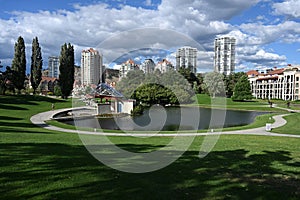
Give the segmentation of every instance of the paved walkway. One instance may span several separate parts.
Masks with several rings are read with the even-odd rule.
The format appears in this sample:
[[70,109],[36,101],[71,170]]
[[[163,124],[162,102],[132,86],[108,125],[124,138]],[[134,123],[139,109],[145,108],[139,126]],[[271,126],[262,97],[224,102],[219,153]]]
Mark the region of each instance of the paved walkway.
[[[68,109],[63,109],[51,111],[40,113],[31,117],[31,122],[36,125],[46,129],[51,130],[71,133],[84,134],[100,135],[113,136],[134,136],[149,137],[149,135],[154,136],[166,136],[164,137],[173,136],[194,136],[217,135],[231,135],[235,134],[246,135],[257,135],[272,136],[287,137],[300,138],[300,135],[283,134],[273,133],[266,131],[264,127],[254,128],[252,129],[233,131],[216,132],[198,133],[189,132],[183,133],[152,133],[154,134],[148,133],[107,133],[96,131],[98,132],[91,132],[87,131],[75,130],[66,129],[46,124],[45,121],[50,120],[54,114],[65,111],[71,110],[70,108]],[[276,128],[284,125],[287,122],[282,117],[290,114],[284,114],[282,115],[273,116],[275,122],[271,126],[272,128]]]

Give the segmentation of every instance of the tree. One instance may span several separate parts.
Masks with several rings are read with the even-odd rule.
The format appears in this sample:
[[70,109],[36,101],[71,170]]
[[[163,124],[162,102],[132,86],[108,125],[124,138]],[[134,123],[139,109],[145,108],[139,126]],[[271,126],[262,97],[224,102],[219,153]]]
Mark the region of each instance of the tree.
[[171,94],[167,95],[173,100],[170,102],[171,104],[184,103],[189,103],[193,101],[191,99],[194,94],[194,92],[192,88],[186,78],[179,73],[173,70],[171,70],[167,72],[162,74],[161,79],[162,85],[163,85],[167,88],[173,93],[173,95]]
[[135,98],[139,102],[150,105],[157,104],[163,104],[161,105],[170,104],[189,103],[192,101],[191,98],[194,93],[188,82],[182,75],[175,71],[171,70],[167,72],[162,74],[158,73],[146,74],[146,75],[140,70],[134,70],[127,73],[127,76],[123,78],[117,85],[116,89],[120,91],[125,97],[130,98]]
[[61,96],[62,96],[62,94],[61,89],[59,85],[55,85],[54,87],[54,91],[53,94],[58,97]]
[[147,83],[149,84],[144,84],[140,86],[136,91],[135,89],[134,97],[137,101],[138,102],[142,102],[143,104],[150,105],[159,104],[163,105],[171,103],[174,104],[178,104],[178,100],[177,102],[173,102],[172,100],[174,93],[167,88],[164,87],[164,86],[154,83]]
[[232,97],[232,100],[237,101],[251,100],[252,98],[251,88],[250,83],[248,79],[247,75],[243,75],[239,80],[235,86],[234,91],[234,93]]
[[145,78],[145,74],[144,73],[142,70],[132,70],[127,73],[126,77],[122,78],[121,81],[119,81],[116,87],[116,89],[122,93],[126,98],[133,98],[134,92],[142,83],[144,83]]
[[234,90],[236,84],[240,78],[244,75],[246,74],[243,72],[238,72],[236,73],[231,73],[230,75],[226,76],[224,76],[224,81],[226,89],[226,96],[230,98],[231,97],[232,97]]
[[196,87],[195,82],[197,83],[199,81],[195,74],[192,72],[190,68],[188,68],[180,67],[179,71],[178,71],[190,84],[192,88]]
[[6,71],[2,72],[0,72],[0,93],[1,95],[5,95],[6,91],[6,90],[10,90],[14,92],[14,86],[11,81],[13,76],[13,72],[14,73],[8,65],[6,68]]
[[14,74],[12,78],[12,81],[14,85],[18,90],[18,94],[20,94],[22,89],[24,89],[24,85],[26,74],[26,62],[25,45],[24,40],[20,35],[18,39],[18,40],[15,44],[15,50],[14,57],[12,63],[12,69],[14,72]]
[[43,62],[42,58],[41,49],[39,45],[38,39],[36,36],[33,40],[32,44],[32,48],[31,65],[31,75],[30,77],[31,85],[33,89],[33,94],[37,93],[36,92],[36,90],[40,83],[42,79],[42,68]]
[[73,89],[74,79],[74,48],[69,42],[68,46],[66,43],[61,47],[60,64],[59,68],[60,72],[59,79],[59,84],[61,89],[62,97],[63,99],[67,99],[68,97],[71,93]]
[[224,94],[225,91],[223,79],[223,75],[217,72],[210,72],[205,75],[202,86],[203,90],[204,90],[208,91],[209,95],[211,95],[214,99],[216,96],[217,95]]

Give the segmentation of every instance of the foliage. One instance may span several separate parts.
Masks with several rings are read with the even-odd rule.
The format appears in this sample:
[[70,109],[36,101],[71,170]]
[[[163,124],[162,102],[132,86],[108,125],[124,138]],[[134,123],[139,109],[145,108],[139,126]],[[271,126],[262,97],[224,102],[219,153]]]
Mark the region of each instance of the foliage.
[[13,72],[9,66],[7,66],[5,71],[1,73],[0,74],[0,93],[1,95],[5,95],[6,91],[8,90],[13,91],[14,94],[14,86],[12,82],[11,81],[13,77],[14,71]]
[[36,92],[36,90],[40,83],[42,79],[42,68],[43,62],[42,58],[41,49],[39,45],[38,39],[36,36],[33,40],[32,44],[32,48],[31,65],[31,75],[30,77],[31,85],[33,89],[33,94],[37,93]]
[[165,105],[170,103],[172,104],[176,104],[180,103],[178,101],[170,89],[164,87],[164,86],[154,83],[147,83],[149,84],[144,84],[139,87],[134,93],[133,98],[137,100],[137,101],[147,105],[151,105],[158,104]]
[[150,74],[145,74],[139,70],[135,70],[128,72],[127,77],[122,78],[122,79],[118,84],[116,88],[118,90],[127,98],[134,98],[138,101],[148,105],[159,104],[165,105],[166,104],[191,103],[191,98],[194,93],[188,82],[182,75],[175,71],[171,70],[167,72],[162,74],[157,72]]
[[59,84],[61,89],[62,97],[63,99],[67,99],[68,97],[71,93],[73,89],[74,79],[74,48],[69,42],[68,46],[66,43],[61,47],[60,64],[59,68],[60,72],[59,79]]
[[144,107],[143,106],[139,104],[140,105],[135,106],[133,110],[131,111],[131,115],[134,116],[142,115],[144,111]]
[[54,88],[54,90],[53,94],[58,97],[58,96],[62,96],[62,94],[61,89],[59,85],[55,85]]
[[163,86],[169,89],[168,91],[173,93],[174,95],[169,94],[168,96],[170,96],[171,100],[170,104],[176,104],[176,102],[183,103],[191,103],[192,101],[191,99],[195,94],[193,90],[188,82],[182,75],[177,72],[173,70],[171,70],[167,72],[162,74],[161,77],[161,82]]
[[20,35],[18,39],[18,40],[15,44],[14,50],[15,49],[14,57],[12,63],[12,69],[14,72],[12,79],[12,81],[18,92],[20,94],[22,89],[24,89],[24,85],[26,74],[26,62],[25,45],[24,40]]
[[190,70],[190,68],[179,67],[181,68],[177,71],[188,81],[192,88],[196,87],[197,83],[198,83],[198,79],[194,73]]
[[224,76],[224,81],[226,89],[226,96],[230,98],[231,97],[232,97],[234,90],[236,84],[240,78],[244,75],[246,74],[243,72],[238,72],[236,73],[231,73],[230,75],[226,76]]
[[234,90],[234,94],[233,94],[232,98],[234,101],[238,101],[251,100],[253,98],[252,96],[250,83],[247,76],[245,75],[243,75],[239,80],[235,86]]
[[212,96],[214,99],[216,96],[217,95],[223,95],[225,91],[225,89],[223,79],[223,75],[217,72],[212,72],[205,74],[202,86],[203,90],[206,90],[210,96]]
[[133,95],[135,90],[143,83],[143,80],[145,80],[145,75],[143,71],[139,70],[132,70],[128,72],[126,77],[123,77],[118,83],[116,86],[116,89],[122,93],[125,97],[129,99],[132,98]]
[[197,79],[196,86],[194,83],[194,89],[195,93],[199,94],[204,93],[206,93],[204,89],[203,91],[202,85],[204,81],[204,78],[202,74],[197,74]]

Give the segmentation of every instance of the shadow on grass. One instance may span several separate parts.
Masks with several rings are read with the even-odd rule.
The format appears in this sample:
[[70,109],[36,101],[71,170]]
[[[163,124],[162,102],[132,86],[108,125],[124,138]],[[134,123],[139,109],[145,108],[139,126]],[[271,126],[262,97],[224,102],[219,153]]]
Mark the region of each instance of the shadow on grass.
[[[1,160],[0,164],[1,174],[1,193],[3,199],[26,199],[30,198],[47,199],[163,199],[215,199],[300,199],[299,173],[295,173],[298,169],[290,172],[274,166],[282,165],[286,167],[299,167],[299,163],[293,161],[289,151],[265,151],[250,156],[248,151],[241,149],[229,151],[213,151],[205,158],[199,160],[197,151],[189,151],[171,165],[158,171],[142,174],[131,174],[117,171],[105,166],[93,158],[87,151],[84,146],[49,143],[21,143],[17,144],[0,144]],[[120,146],[128,150],[144,152],[160,147],[155,145],[146,145],[124,144]]]
[[33,105],[37,105],[39,104],[35,102],[42,102],[40,101],[52,103],[64,102],[64,100],[56,99],[43,96],[37,95],[4,95],[6,96],[0,95],[0,104],[18,104]]
[[0,120],[21,120],[24,118],[14,117],[4,116],[0,116]]
[[0,121],[0,126],[15,127],[21,128],[20,130],[21,131],[25,130],[23,129],[22,128],[36,128],[37,126],[35,124],[23,122],[14,122]]
[[27,108],[19,107],[19,106],[5,105],[0,103],[0,109],[11,110],[29,110]]

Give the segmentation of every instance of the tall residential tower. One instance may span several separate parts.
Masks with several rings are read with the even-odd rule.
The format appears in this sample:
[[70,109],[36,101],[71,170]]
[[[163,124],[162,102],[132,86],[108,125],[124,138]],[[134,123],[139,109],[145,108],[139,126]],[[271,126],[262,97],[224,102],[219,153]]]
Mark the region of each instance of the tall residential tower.
[[100,51],[95,50],[92,48],[91,48],[87,50],[83,50],[81,54],[81,84],[84,85],[88,85],[93,84],[97,85],[97,84],[102,82],[103,81],[102,79],[104,71],[102,57],[99,52]]
[[214,46],[215,53],[214,60],[214,68],[216,72],[222,73],[226,75],[228,75],[234,72],[235,70],[235,51],[236,39],[231,37],[223,37],[215,39]]
[[184,47],[178,49],[176,53],[176,70],[179,70],[179,68],[187,68],[191,70],[191,72],[195,73],[196,75],[197,69],[197,48],[193,48],[188,46],[184,46]]
[[59,58],[55,56],[51,56],[49,57],[48,58],[48,68],[49,72],[48,76],[54,78],[59,78]]

